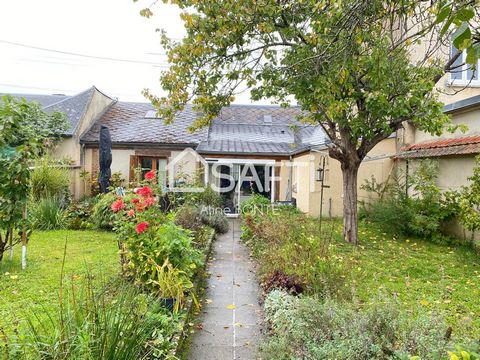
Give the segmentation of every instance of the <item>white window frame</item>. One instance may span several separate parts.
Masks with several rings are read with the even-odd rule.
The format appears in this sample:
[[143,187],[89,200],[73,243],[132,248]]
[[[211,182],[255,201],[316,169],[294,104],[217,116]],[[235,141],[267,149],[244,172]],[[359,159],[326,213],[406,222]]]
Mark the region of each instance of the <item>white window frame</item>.
[[465,63],[466,55],[465,49],[462,53],[461,59],[463,64],[461,68],[458,68],[453,71],[457,73],[461,70],[462,79],[453,79],[451,71],[448,74],[447,86],[460,87],[480,87],[480,59],[478,60],[476,70],[476,74],[479,79],[468,79],[468,64]]

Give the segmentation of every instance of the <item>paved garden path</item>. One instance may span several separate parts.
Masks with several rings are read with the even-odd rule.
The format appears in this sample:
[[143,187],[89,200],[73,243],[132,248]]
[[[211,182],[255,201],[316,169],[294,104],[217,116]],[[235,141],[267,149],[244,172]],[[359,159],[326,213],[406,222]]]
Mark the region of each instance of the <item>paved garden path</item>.
[[240,220],[230,220],[230,229],[228,233],[221,236],[216,240],[208,270],[210,274],[207,284],[206,299],[202,312],[201,324],[195,331],[193,337],[188,359],[193,360],[201,360],[256,359],[256,346],[260,336],[260,307],[258,303],[259,288],[256,281],[252,262],[249,257],[249,251],[240,240]]

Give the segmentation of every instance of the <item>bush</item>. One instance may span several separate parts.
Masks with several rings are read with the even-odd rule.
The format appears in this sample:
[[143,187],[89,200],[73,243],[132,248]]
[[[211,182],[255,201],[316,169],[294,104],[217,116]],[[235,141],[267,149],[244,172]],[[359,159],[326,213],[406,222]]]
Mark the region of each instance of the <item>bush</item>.
[[82,201],[76,202],[72,202],[69,206],[66,211],[66,228],[73,230],[81,230],[88,229],[94,226],[92,220],[93,208],[97,198],[87,198]]
[[65,225],[65,213],[62,207],[62,201],[57,198],[51,197],[44,197],[39,199],[35,202],[31,202],[29,207],[30,211],[30,217],[33,228],[40,230],[51,230],[63,228]]
[[408,197],[405,193],[405,187],[397,177],[393,180],[397,183],[389,184],[377,184],[374,179],[361,187],[371,193],[375,193],[377,197],[361,207],[360,217],[379,224],[384,230],[405,235],[422,237],[437,242],[448,242],[452,241],[440,231],[444,223],[454,216],[456,208],[455,198],[450,192],[442,193],[436,183],[438,175],[438,162],[427,159],[421,161],[418,167],[408,179],[412,193]]
[[[112,204],[118,197],[115,193],[109,191],[109,193],[97,195],[93,208],[92,213],[92,220],[95,226],[99,229],[109,230],[113,229],[115,221],[115,213],[113,213],[111,208]],[[129,199],[133,195],[126,195]]]
[[323,359],[354,360],[387,359],[408,359],[412,356],[418,356],[423,359],[439,359],[446,355],[450,340],[445,338],[447,327],[441,318],[423,313],[415,317],[407,312],[400,311],[398,304],[384,299],[375,305],[358,307],[352,304],[341,303],[331,300],[321,302],[311,297],[294,297],[278,290],[270,293],[265,302],[265,320],[270,327],[273,336],[261,346],[263,359]]
[[70,176],[69,169],[58,163],[51,162],[47,159],[45,159],[35,165],[31,175],[31,194],[34,201],[37,201],[43,198],[55,198],[59,200],[62,206],[66,205],[70,197],[70,193],[69,189],[70,183]]
[[191,206],[185,205],[179,208],[175,213],[175,223],[180,226],[191,231],[196,232],[201,229],[204,225],[199,208]]
[[258,213],[270,212],[272,209],[272,204],[270,200],[264,196],[260,195],[261,194],[254,193],[250,198],[242,202],[240,208],[240,214],[247,215],[247,214]]
[[219,234],[223,234],[228,232],[229,228],[229,223],[227,218],[222,212],[216,211],[211,212],[209,208],[205,208],[200,210],[200,214],[202,222],[215,230]]

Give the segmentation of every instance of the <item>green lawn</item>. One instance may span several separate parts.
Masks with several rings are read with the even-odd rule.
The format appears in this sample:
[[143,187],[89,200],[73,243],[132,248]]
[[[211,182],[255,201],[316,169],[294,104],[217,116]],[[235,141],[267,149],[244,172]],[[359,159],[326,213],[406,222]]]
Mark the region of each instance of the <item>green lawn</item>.
[[14,262],[10,263],[6,254],[0,266],[0,327],[11,328],[13,319],[23,320],[32,316],[32,312],[39,314],[45,313],[42,308],[53,312],[58,302],[58,294],[65,242],[67,242],[66,257],[64,271],[67,287],[70,281],[81,281],[87,272],[97,279],[107,279],[112,275],[118,273],[119,269],[118,251],[113,233],[92,231],[75,231],[61,230],[44,232],[36,231],[32,236],[28,247],[27,264],[27,270],[21,270],[20,247],[15,248]]
[[[356,248],[341,241],[336,242],[338,253],[349,262],[358,296],[365,302],[378,301],[385,292],[396,297],[408,309],[422,307],[432,311],[445,314],[448,323],[452,324],[457,335],[468,335],[478,339],[480,335],[480,256],[468,248],[439,245],[420,239],[406,238],[396,238],[386,234],[369,224],[360,225],[360,246]],[[339,225],[335,231],[340,234]]]

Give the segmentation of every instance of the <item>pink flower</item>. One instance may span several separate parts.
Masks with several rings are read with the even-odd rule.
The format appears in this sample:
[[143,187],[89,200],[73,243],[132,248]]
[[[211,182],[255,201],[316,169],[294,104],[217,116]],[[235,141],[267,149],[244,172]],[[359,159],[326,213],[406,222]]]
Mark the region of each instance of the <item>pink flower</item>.
[[151,170],[147,172],[144,177],[145,180],[150,181],[154,180],[156,176],[155,171]]
[[137,234],[140,234],[144,232],[148,227],[148,223],[145,221],[142,222],[138,224],[137,223],[136,230]]
[[112,211],[116,213],[117,212],[125,208],[125,205],[122,198],[118,198],[115,202],[112,203],[111,207]]
[[151,197],[148,197],[144,199],[143,206],[146,207],[154,205],[156,202],[155,198]]
[[136,204],[134,203],[139,203],[140,201],[140,199],[138,198],[133,198],[132,201],[132,203]]
[[144,186],[144,187],[137,189],[136,192],[139,195],[144,197],[148,197],[152,195],[152,189],[148,186]]
[[127,216],[130,217],[134,217],[135,215],[135,211],[132,209],[127,211]]

